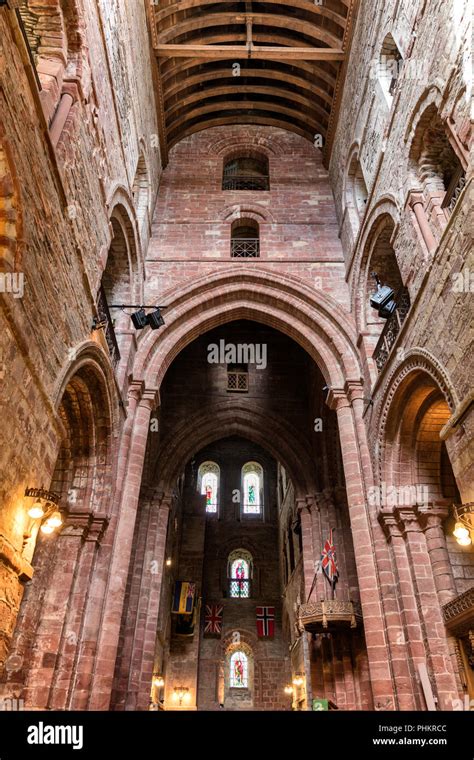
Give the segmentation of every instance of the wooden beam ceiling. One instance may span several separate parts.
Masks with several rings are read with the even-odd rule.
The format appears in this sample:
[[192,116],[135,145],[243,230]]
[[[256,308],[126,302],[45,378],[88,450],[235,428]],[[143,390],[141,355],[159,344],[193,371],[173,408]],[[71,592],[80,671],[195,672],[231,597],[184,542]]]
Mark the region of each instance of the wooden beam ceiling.
[[341,91],[358,0],[326,0],[320,5],[311,0],[182,0],[149,0],[148,13],[156,62],[158,95],[163,112],[162,141],[168,149],[185,136],[209,127],[224,124],[264,124],[281,127],[303,136],[312,142],[317,134],[322,136],[328,161],[328,148],[332,143]]

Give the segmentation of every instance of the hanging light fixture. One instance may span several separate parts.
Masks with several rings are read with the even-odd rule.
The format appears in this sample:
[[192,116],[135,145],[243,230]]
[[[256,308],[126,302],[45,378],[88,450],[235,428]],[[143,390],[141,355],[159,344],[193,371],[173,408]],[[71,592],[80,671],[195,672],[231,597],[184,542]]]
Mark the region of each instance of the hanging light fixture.
[[187,699],[189,696],[189,689],[188,687],[180,686],[176,686],[178,687],[174,687],[174,698],[178,700],[180,707],[182,704],[183,700]]
[[25,498],[34,498],[34,502],[28,510],[28,515],[30,519],[30,523],[25,531],[23,545],[25,546],[26,542],[31,536],[32,529],[36,521],[41,520],[40,531],[45,534],[51,534],[62,525],[63,520],[60,511],[58,510],[59,496],[57,493],[42,488],[27,488],[25,491]]
[[297,687],[301,687],[304,683],[304,677],[300,674],[296,674],[292,681],[293,685]]
[[470,546],[472,543],[472,536],[474,533],[474,502],[470,502],[462,505],[453,505],[454,513],[456,522],[454,527],[453,534],[457,542],[461,546]]

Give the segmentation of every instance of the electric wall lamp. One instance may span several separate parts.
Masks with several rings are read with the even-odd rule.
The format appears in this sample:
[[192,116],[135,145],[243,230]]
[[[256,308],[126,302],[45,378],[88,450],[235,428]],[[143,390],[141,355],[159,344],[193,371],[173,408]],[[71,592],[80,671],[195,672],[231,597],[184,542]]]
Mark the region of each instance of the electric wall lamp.
[[470,546],[472,543],[472,537],[474,534],[474,502],[470,502],[462,505],[453,505],[454,513],[456,522],[453,534],[458,544],[462,546]]
[[45,534],[51,534],[62,525],[63,521],[61,514],[58,507],[60,496],[56,493],[45,489],[41,488],[27,488],[25,491],[25,498],[34,500],[28,510],[28,514],[30,521],[27,529],[24,534],[24,544],[31,536],[31,532],[33,527],[37,521],[41,521],[40,528],[41,532]]
[[174,698],[178,700],[180,707],[182,704],[183,700],[187,699],[189,695],[189,689],[188,687],[180,686],[176,686],[178,687],[174,687]]

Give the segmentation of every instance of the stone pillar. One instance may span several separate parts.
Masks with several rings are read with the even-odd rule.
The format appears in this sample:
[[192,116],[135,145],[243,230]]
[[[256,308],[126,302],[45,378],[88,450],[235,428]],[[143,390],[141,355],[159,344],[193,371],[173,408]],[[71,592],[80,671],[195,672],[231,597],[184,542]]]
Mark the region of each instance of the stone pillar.
[[[75,535],[81,542],[80,550],[74,573],[74,580],[71,586],[71,596],[63,630],[63,634],[58,652],[58,659],[49,702],[49,708],[57,710],[70,709],[73,687],[77,679],[77,653],[81,647],[82,625],[87,604],[91,578],[94,570],[98,547],[109,520],[105,516],[69,513],[66,530],[71,530],[71,536]],[[61,540],[59,540],[58,551],[60,557],[62,553]]]
[[416,668],[419,663],[424,663],[426,659],[423,635],[420,624],[416,600],[413,590],[412,580],[402,530],[396,515],[391,510],[382,510],[378,518],[383,526],[391,549],[396,570],[396,582],[390,592],[390,596],[387,600],[393,611],[392,624],[387,627],[388,636],[390,641],[392,664],[396,681],[400,710],[421,710],[424,706],[421,692],[416,686],[418,680]]
[[432,232],[428,218],[426,214],[423,194],[421,193],[412,192],[409,196],[408,203],[413,211],[422,237],[425,243],[428,252],[432,254],[437,249],[437,242]]
[[449,507],[431,507],[419,507],[419,512],[423,521],[426,543],[439,600],[441,606],[452,600],[457,594],[446,541],[443,524],[449,514]]
[[331,389],[328,398],[328,404],[337,414],[351,525],[359,581],[359,585],[373,694],[376,708],[390,710],[397,709],[393,678],[390,662],[391,653],[388,644],[378,576],[378,571],[374,554],[376,543],[368,509],[366,495],[366,488],[372,481],[370,461],[362,415],[362,388],[355,389],[347,387],[347,391]]
[[165,555],[168,521],[172,497],[161,494],[148,503],[144,552],[138,597],[136,616],[133,627],[134,635],[130,656],[127,662],[129,675],[125,709],[130,710],[145,710],[149,707],[154,661],[154,657],[162,583],[165,564]]
[[434,688],[434,695],[438,697],[440,710],[453,710],[453,699],[458,697],[457,684],[448,645],[446,631],[427,547],[425,536],[419,521],[420,516],[416,507],[402,507],[397,510],[406,540],[408,566],[412,576],[411,581],[415,597],[414,602],[418,608],[423,629],[423,636],[429,661],[431,682]]
[[123,455],[119,464],[118,483],[122,482],[123,474],[123,486],[118,492],[120,503],[111,556],[109,561],[108,580],[96,652],[96,664],[92,678],[88,708],[92,710],[105,710],[109,709],[118,645],[122,613],[131,554],[135,522],[147,442],[151,412],[155,403],[156,391],[142,389],[137,386],[133,390],[129,411],[131,418],[129,441],[125,438]]

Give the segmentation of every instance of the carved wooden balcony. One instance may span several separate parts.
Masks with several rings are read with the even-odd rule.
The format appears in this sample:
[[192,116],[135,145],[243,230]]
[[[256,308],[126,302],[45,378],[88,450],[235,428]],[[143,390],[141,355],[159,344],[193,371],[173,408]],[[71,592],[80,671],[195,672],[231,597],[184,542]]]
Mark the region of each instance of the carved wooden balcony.
[[375,361],[379,372],[381,372],[388,358],[403,324],[410,309],[410,299],[408,289],[404,287],[400,289],[395,297],[397,307],[393,314],[387,320],[373,354],[373,358]]
[[469,631],[474,630],[474,587],[472,587],[465,592],[443,606],[443,615],[445,623],[448,629],[458,635],[467,634]]
[[338,600],[322,600],[318,602],[310,602],[300,605],[298,609],[298,626],[301,631],[305,630],[314,633],[341,629],[346,628],[355,628],[362,625],[362,611],[359,603],[345,600]]

